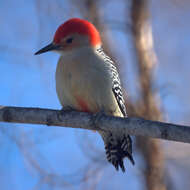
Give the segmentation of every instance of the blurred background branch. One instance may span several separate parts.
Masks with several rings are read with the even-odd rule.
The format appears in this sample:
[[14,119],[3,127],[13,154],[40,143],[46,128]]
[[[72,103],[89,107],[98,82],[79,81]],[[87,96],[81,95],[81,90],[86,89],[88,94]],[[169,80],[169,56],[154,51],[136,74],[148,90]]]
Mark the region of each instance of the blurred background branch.
[[[138,76],[140,87],[140,91],[141,95],[139,99],[139,111],[140,111],[139,115],[147,119],[162,120],[162,116],[155,94],[153,91],[153,70],[157,60],[154,50],[153,44],[152,29],[150,24],[149,13],[149,0],[132,0],[131,10],[132,30],[133,37],[137,58],[137,62]],[[142,137],[137,137],[137,146],[142,153],[143,158],[145,162],[145,172],[146,185],[148,190],[163,190],[167,189],[164,180],[166,178],[164,174],[165,174],[164,159],[163,152],[159,140],[153,139],[149,139]]]

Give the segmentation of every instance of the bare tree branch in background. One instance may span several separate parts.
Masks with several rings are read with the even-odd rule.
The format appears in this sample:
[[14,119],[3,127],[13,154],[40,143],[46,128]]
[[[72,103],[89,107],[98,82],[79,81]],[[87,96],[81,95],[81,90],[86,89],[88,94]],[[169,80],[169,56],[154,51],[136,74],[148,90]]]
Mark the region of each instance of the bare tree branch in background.
[[[151,28],[149,21],[149,11],[148,6],[149,0],[132,0],[131,10],[132,28],[133,37],[136,50],[137,60],[137,64],[140,87],[141,88],[140,107],[141,107],[139,115],[147,119],[160,120],[162,119],[162,115],[158,106],[156,102],[157,102],[155,95],[152,88],[152,84],[153,78],[152,79],[153,68],[156,62],[156,56],[154,52],[153,45],[153,40]],[[165,190],[166,188],[164,181],[164,161],[163,152],[159,140],[152,139],[148,139],[141,137],[137,137],[137,145],[143,155],[145,162],[146,167],[145,171],[145,175],[147,187],[148,190]]]
[[107,28],[106,24],[104,23],[102,18],[101,18],[99,6],[101,6],[98,4],[104,4],[108,3],[106,1],[102,1],[98,0],[99,1],[85,0],[81,0],[82,4],[81,7],[79,5],[79,9],[80,8],[83,7],[81,10],[81,14],[82,14],[84,18],[92,22],[100,32],[101,34],[101,38],[103,42],[103,47],[106,52],[113,58],[114,56],[110,47],[109,40],[110,42],[110,40],[106,34]]

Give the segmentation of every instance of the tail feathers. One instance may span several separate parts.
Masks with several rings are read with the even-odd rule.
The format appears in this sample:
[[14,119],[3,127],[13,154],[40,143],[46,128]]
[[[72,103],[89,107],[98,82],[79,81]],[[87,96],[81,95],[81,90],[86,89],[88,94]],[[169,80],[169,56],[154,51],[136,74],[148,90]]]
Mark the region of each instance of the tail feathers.
[[[130,160],[133,165],[135,164],[134,160],[132,156],[132,141],[129,135],[125,136],[122,137],[124,138],[114,139],[113,137],[111,133],[107,142],[104,140],[106,152],[107,159],[110,163],[114,164],[113,165],[116,169],[118,171],[120,167],[123,172],[125,172],[125,168],[124,166],[123,159],[126,157]],[[105,137],[104,138],[105,140]]]

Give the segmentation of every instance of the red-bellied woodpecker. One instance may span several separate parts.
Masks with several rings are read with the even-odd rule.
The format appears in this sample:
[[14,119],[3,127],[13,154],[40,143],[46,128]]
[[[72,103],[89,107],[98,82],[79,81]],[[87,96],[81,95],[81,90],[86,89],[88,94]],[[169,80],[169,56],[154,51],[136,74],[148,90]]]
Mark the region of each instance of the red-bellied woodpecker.
[[[52,43],[35,53],[37,55],[49,51],[55,51],[61,54],[56,71],[56,89],[60,102],[63,107],[69,107],[76,110],[93,113],[97,113],[102,111],[109,115],[124,117],[127,116],[118,73],[113,61],[103,51],[99,33],[94,26],[88,21],[77,18],[73,18],[59,26],[56,32]],[[118,171],[120,165],[120,167],[124,173],[125,169],[123,162],[124,157],[127,157],[134,165],[134,161],[132,155],[132,142],[130,136],[123,134],[122,136],[108,132],[99,131],[104,141],[106,152],[107,160],[113,164]]]

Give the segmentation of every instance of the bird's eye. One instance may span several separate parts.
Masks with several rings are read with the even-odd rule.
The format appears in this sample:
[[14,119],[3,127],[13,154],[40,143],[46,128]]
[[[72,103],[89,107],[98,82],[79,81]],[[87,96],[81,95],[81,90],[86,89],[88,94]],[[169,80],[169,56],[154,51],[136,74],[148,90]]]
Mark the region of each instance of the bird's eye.
[[70,44],[71,42],[72,44],[73,38],[68,38],[66,41],[66,43]]

